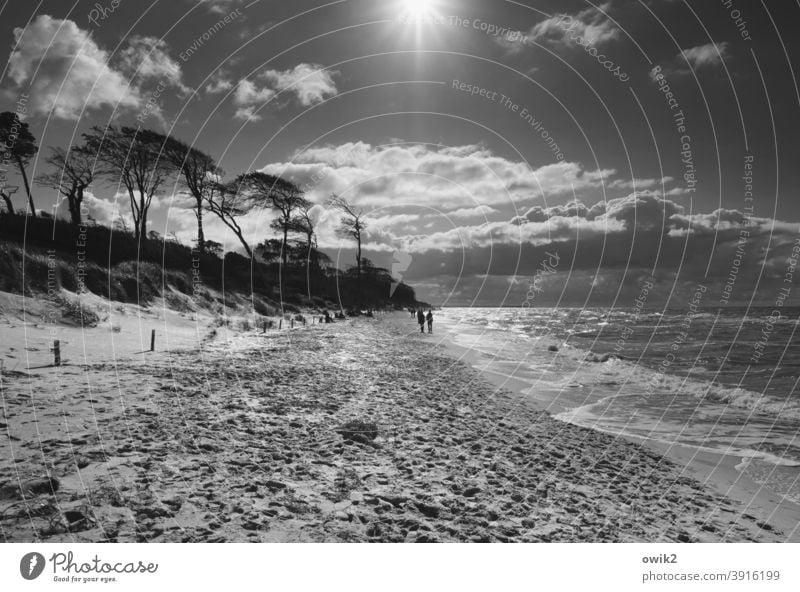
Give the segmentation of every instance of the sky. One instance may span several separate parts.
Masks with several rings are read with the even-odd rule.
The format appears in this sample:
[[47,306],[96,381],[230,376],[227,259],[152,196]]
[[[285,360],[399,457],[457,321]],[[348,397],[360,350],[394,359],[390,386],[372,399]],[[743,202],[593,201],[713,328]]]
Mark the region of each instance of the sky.
[[[364,255],[413,286],[422,300],[450,306],[633,306],[645,289],[649,306],[686,307],[700,284],[706,306],[800,303],[794,269],[800,230],[799,95],[795,70],[800,54],[794,29],[800,18],[798,2],[645,0],[518,2],[503,0],[342,0],[335,1],[169,0],[44,1],[8,0],[0,4],[0,33],[7,57],[0,78],[0,110],[19,108],[43,149],[29,167],[32,178],[47,173],[47,147],[75,144],[92,125],[142,125],[177,136],[214,156],[229,176],[258,169],[295,181],[313,203],[320,246],[342,267],[353,264],[353,245],[334,235],[338,216],[324,205],[333,191],[366,211],[368,224]],[[174,181],[157,196],[150,214],[151,228],[189,244],[196,235],[195,218]],[[130,216],[127,199],[112,180],[96,182],[87,201],[93,218],[107,225]],[[270,237],[272,211],[251,213],[242,223],[252,245]],[[49,189],[34,185],[36,207],[66,217],[66,208]],[[206,215],[206,236],[235,251],[238,243],[221,223]]]

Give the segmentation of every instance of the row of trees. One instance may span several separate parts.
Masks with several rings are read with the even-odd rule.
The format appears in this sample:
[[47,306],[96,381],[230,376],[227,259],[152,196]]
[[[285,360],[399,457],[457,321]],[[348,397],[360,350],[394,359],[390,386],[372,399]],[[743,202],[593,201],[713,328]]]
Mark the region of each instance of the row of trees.
[[[311,210],[312,206],[295,183],[260,171],[243,173],[226,182],[225,173],[210,155],[178,139],[152,130],[122,126],[94,127],[82,136],[83,142],[68,149],[51,147],[45,159],[51,170],[35,180],[37,184],[57,190],[66,199],[71,223],[81,225],[84,196],[93,183],[101,179],[124,188],[129,198],[134,238],[137,243],[147,236],[148,213],[155,195],[176,175],[180,191],[191,199],[197,222],[197,249],[205,254],[207,243],[203,228],[204,211],[218,217],[235,235],[250,259],[255,255],[240,224],[243,215],[266,207],[278,213],[271,226],[281,237],[281,265],[286,268],[290,251],[289,234],[298,234],[303,237],[307,268],[312,269],[319,264],[315,225]],[[0,113],[0,147],[23,179],[31,212],[35,216],[36,212],[26,169],[31,159],[38,151],[35,139],[28,127],[14,112]],[[358,290],[360,294],[363,262],[361,245],[366,227],[365,213],[337,195],[333,195],[327,204],[340,213],[338,236],[356,241],[356,269]],[[11,197],[18,188],[10,187],[3,176],[0,191],[9,213],[15,213]]]

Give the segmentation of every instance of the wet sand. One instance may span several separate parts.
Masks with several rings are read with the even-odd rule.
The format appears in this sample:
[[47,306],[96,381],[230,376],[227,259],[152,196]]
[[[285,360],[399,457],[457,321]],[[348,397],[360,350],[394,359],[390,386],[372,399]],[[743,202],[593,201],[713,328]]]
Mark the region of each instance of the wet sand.
[[[741,505],[687,475],[679,465],[645,446],[554,420],[518,394],[492,386],[474,369],[450,356],[431,336],[419,335],[407,315],[394,314],[280,331],[213,331],[183,348],[45,368],[8,370],[3,373],[0,456],[0,533],[5,541],[373,541],[377,542],[700,541],[784,541],[786,532],[741,510]],[[362,423],[346,430],[342,426],[356,420]]]

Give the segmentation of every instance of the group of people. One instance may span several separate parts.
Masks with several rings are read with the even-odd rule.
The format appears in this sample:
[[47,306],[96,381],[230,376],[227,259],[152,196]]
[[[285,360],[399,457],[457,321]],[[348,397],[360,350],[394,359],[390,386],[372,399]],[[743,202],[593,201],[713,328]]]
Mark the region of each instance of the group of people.
[[421,333],[425,333],[425,326],[427,322],[428,333],[432,333],[433,317],[432,310],[429,310],[426,315],[423,310],[419,309],[415,312],[412,308],[411,313],[412,317],[416,316],[418,324],[419,324]]

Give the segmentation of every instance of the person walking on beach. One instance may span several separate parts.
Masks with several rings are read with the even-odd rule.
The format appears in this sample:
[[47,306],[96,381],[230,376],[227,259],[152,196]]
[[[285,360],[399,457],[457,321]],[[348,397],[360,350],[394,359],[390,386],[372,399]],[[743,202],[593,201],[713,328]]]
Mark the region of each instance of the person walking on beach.
[[429,310],[426,316],[428,331],[429,334],[432,334],[432,329],[433,319],[432,310]]
[[422,309],[417,310],[417,321],[420,327],[420,332],[424,334],[425,322],[425,315]]

